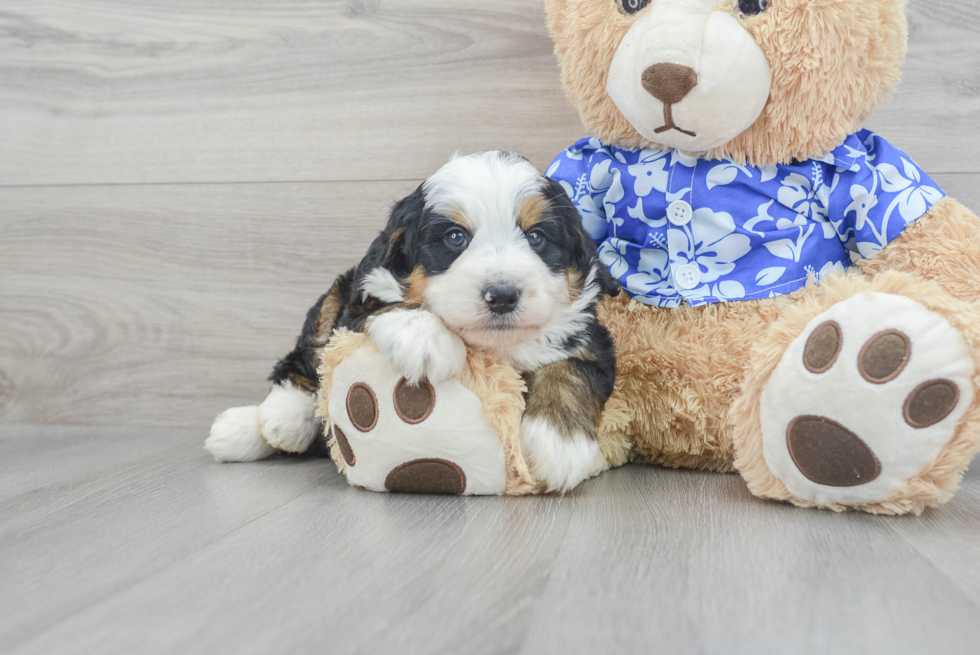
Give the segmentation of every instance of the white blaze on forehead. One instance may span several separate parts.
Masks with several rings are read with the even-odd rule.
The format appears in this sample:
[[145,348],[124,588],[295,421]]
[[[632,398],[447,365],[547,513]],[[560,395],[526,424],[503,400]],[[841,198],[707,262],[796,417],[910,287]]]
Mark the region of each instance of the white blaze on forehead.
[[514,153],[491,151],[455,158],[426,180],[423,187],[427,206],[437,212],[451,216],[458,216],[466,220],[474,234],[485,229],[497,232],[511,233],[516,227],[516,220],[521,204],[525,199],[542,191],[544,183],[543,176],[532,164]]

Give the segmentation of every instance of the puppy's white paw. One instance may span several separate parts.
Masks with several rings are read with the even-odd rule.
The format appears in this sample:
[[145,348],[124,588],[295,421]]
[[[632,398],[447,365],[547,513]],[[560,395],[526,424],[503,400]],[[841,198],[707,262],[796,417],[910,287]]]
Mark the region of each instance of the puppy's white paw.
[[315,413],[316,406],[315,396],[296,387],[289,381],[282,385],[274,385],[266,400],[258,407],[258,420],[263,438],[273,447],[288,452],[300,453],[306,451],[318,433],[318,425]]
[[391,311],[369,318],[367,326],[368,333],[385,358],[403,374],[411,385],[425,378],[435,383],[457,376],[462,371],[466,361],[466,347],[462,340],[448,329],[436,315],[424,310],[399,310]]
[[275,449],[266,442],[261,435],[258,406],[231,407],[216,418],[211,428],[209,436],[205,442],[205,449],[219,462],[244,462],[253,461],[269,457],[275,453]]
[[595,470],[599,450],[597,442],[583,434],[565,437],[547,420],[539,417],[525,418],[522,427],[522,443],[524,454],[534,477],[545,483],[548,491],[558,491],[563,493],[572,489],[591,475]]

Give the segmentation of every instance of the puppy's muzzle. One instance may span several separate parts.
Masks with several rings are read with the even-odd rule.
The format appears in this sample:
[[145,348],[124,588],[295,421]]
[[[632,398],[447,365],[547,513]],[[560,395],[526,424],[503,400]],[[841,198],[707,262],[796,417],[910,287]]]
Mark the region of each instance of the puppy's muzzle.
[[517,307],[520,297],[520,291],[516,286],[510,285],[489,285],[483,291],[483,298],[486,303],[488,308],[492,313],[501,315],[513,312]]

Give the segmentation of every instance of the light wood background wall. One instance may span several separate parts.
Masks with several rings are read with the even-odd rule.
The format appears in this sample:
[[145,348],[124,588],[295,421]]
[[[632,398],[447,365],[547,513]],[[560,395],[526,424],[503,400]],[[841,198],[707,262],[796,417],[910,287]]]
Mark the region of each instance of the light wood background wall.
[[[445,161],[454,150],[518,149],[540,167],[584,133],[575,112],[564,99],[540,0],[3,0],[0,10],[0,423],[200,427],[202,436],[213,416],[227,406],[260,400],[271,364],[290,348],[306,309],[336,274],[356,262],[394,202]],[[869,124],[912,155],[951,193],[980,210],[980,3],[975,0],[910,0],[911,43],[904,84],[890,103],[876,112]]]

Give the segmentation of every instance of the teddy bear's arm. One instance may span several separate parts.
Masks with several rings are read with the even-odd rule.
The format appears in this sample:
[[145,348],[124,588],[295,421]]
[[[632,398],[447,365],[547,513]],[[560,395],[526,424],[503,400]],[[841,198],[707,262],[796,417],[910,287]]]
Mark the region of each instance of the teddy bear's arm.
[[980,218],[956,200],[947,197],[941,200],[921,218],[907,228],[893,241],[871,258],[859,262],[860,269],[870,276],[889,270],[910,272],[939,283],[948,293],[961,300],[972,301],[980,299]]

